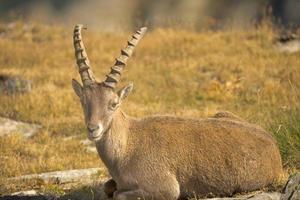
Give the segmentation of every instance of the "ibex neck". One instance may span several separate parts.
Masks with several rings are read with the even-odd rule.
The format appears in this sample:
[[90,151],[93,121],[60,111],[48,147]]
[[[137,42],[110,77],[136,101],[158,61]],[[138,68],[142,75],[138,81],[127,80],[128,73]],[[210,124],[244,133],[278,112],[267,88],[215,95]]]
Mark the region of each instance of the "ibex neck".
[[117,171],[119,170],[115,168],[120,165],[118,163],[122,162],[125,156],[126,152],[127,145],[128,133],[129,122],[125,114],[120,110],[115,115],[113,119],[110,127],[103,136],[96,144],[97,150],[99,155],[104,163],[111,172],[109,173],[113,173],[113,171]]

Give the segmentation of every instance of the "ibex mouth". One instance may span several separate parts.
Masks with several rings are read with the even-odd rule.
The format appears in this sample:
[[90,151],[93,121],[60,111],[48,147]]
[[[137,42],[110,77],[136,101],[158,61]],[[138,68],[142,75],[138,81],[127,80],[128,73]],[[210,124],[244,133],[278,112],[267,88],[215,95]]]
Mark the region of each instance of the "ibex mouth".
[[102,135],[101,133],[100,135],[95,137],[93,136],[88,135],[90,136],[88,136],[89,140],[90,140],[95,142],[101,139]]
[[91,141],[95,141],[100,140],[103,134],[103,126],[100,124],[95,127],[91,127],[89,124],[87,128],[88,128],[88,137]]
[[88,135],[89,140],[93,141],[97,141],[101,139],[102,135],[102,133],[97,133],[91,132],[93,133],[89,132]]

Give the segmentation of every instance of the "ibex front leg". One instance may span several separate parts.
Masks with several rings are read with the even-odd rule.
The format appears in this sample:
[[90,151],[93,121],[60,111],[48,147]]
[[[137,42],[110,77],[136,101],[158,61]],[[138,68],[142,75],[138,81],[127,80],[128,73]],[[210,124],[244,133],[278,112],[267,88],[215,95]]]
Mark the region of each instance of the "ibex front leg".
[[[174,177],[167,176],[169,177],[161,177],[155,180],[148,180],[150,181],[148,182],[152,184],[147,184],[139,185],[141,189],[129,190],[119,190],[114,193],[114,200],[176,200],[180,197],[180,192],[179,185],[177,181]],[[159,184],[159,188],[155,187]],[[151,179],[150,177],[147,178]]]

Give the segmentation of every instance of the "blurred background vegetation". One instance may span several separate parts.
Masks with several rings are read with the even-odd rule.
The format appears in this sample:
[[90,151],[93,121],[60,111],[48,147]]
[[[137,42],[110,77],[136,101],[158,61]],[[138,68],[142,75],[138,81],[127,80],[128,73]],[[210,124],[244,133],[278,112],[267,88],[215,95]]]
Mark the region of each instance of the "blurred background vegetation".
[[127,1],[121,0],[57,0],[25,0],[0,0],[0,17],[7,19],[13,19],[17,18],[36,20],[46,22],[66,24],[72,24],[80,22],[103,30],[113,30],[123,28],[136,28],[137,26],[146,25],[150,28],[171,26],[192,27],[196,29],[226,27],[228,23],[243,26],[261,22],[267,8],[272,14],[276,23],[289,27],[294,27],[299,25],[300,21],[300,2],[297,0],[227,0],[220,1],[216,0],[134,0]]
[[79,23],[85,23],[90,29],[83,35],[94,72],[100,80],[104,77],[134,28],[143,25],[149,26],[150,30],[137,49],[124,73],[120,87],[133,80],[135,89],[123,106],[126,113],[136,117],[141,117],[153,114],[168,114],[198,118],[212,116],[217,110],[228,110],[251,122],[261,126],[272,134],[278,142],[287,174],[300,169],[300,52],[281,52],[277,47],[278,36],[287,30],[297,33],[300,20],[300,1],[286,0],[216,1],[181,0],[125,1],[121,0],[101,1],[91,0],[87,1],[73,0],[65,1],[1,0],[0,8],[0,74],[18,76],[32,81],[32,92],[21,95],[0,95],[0,116],[28,122],[38,123],[43,126],[40,132],[26,141],[18,134],[0,138],[0,194],[23,189],[19,186],[6,184],[5,178],[26,174],[60,170],[94,167],[102,165],[96,154],[87,151],[81,142],[86,136],[82,113],[79,101],[71,87],[71,78],[79,78],[75,63],[72,41],[73,25]]

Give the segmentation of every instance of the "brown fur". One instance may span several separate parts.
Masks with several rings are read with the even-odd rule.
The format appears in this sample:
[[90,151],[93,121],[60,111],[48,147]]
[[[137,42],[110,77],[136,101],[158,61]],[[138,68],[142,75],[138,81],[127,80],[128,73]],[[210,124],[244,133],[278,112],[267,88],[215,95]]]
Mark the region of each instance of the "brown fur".
[[[88,65],[87,58],[81,38],[78,34],[78,25],[74,32],[74,41],[75,49],[82,79],[85,84],[81,86],[76,80],[72,82],[74,90],[80,98],[90,139],[95,141],[98,153],[113,179],[105,184],[105,192],[109,195],[113,195],[115,200],[149,199],[158,200],[174,200],[187,197],[202,197],[210,195],[223,196],[230,196],[235,193],[257,190],[276,182],[282,174],[282,167],[280,153],[275,140],[261,128],[249,123],[229,112],[218,112],[213,118],[199,119],[193,119],[170,116],[153,116],[141,119],[135,119],[127,116],[121,111],[120,106],[122,102],[132,90],[132,83],[117,92],[113,89],[117,83],[115,79],[108,77],[111,82],[106,81],[98,83],[84,73],[92,74]],[[113,68],[111,74],[121,74]],[[138,35],[135,35],[132,40],[137,40]],[[117,65],[124,64],[123,62],[117,61]],[[123,54],[120,59],[125,58]]]
[[[175,199],[179,197],[170,198],[168,193],[179,188],[180,196],[191,196],[195,193],[199,196],[206,196],[212,193],[218,196],[229,196],[237,192],[251,191],[262,188],[277,181],[282,172],[281,159],[275,140],[261,128],[251,124],[227,118],[187,119],[169,116],[155,116],[138,120],[126,117],[121,111],[112,123],[111,130],[104,134],[102,139],[96,143],[99,154],[118,186],[118,190],[127,190],[137,188],[146,188],[147,192],[157,199]],[[113,150],[118,160],[109,152]]]
[[[118,92],[99,83],[83,87],[78,82],[73,81],[74,90],[80,98],[85,115],[85,119],[89,130],[90,139],[94,140],[100,157],[108,169],[117,186],[116,192],[113,184],[106,184],[107,195],[112,193],[116,200],[127,200],[140,198],[149,199],[162,199],[173,200],[184,197],[196,195],[200,197],[209,195],[230,196],[237,192],[244,192],[256,190],[269,185],[278,180],[282,172],[281,160],[278,148],[274,139],[260,127],[248,123],[236,116],[228,112],[217,113],[214,117],[205,119],[193,119],[170,116],[154,116],[141,119],[130,118],[123,113],[119,107],[122,101],[132,91],[132,85],[125,87]],[[101,132],[99,127],[101,124]]]

